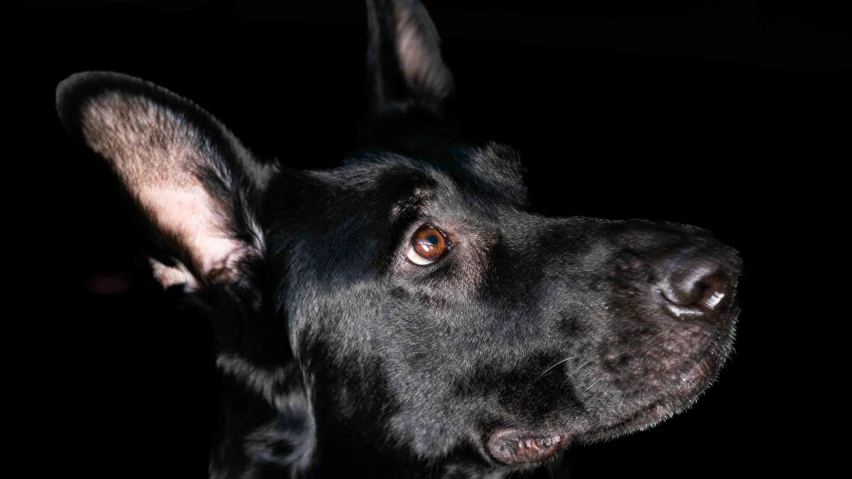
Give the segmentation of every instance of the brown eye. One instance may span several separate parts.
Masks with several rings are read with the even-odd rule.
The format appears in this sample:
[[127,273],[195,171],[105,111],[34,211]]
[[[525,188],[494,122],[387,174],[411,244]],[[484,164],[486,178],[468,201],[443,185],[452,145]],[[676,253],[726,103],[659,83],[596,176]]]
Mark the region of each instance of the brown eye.
[[410,247],[407,254],[408,259],[419,265],[427,265],[437,260],[443,256],[448,252],[452,245],[443,232],[436,228],[430,225],[423,225],[413,236]]

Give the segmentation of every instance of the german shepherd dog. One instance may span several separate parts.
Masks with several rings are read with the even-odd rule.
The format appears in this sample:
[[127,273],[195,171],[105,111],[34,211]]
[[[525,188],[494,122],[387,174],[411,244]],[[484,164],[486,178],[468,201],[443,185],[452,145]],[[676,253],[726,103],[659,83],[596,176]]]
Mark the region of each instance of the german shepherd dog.
[[60,83],[56,95],[58,114],[68,133],[109,163],[140,226],[157,249],[150,261],[151,273],[166,290],[179,292],[212,323],[218,347],[217,365],[223,376],[221,411],[210,454],[210,478],[335,477],[502,477],[554,464],[571,445],[596,442],[648,428],[692,405],[716,378],[732,347],[737,313],[735,292],[742,265],[737,253],[700,228],[669,223],[545,217],[530,211],[519,156],[510,147],[490,142],[464,143],[457,137],[445,105],[453,90],[453,77],[443,61],[435,28],[419,0],[368,0],[370,108],[362,127],[362,144],[338,168],[304,171],[255,156],[219,121],[195,104],[159,86],[122,74],[102,72],[75,73]]

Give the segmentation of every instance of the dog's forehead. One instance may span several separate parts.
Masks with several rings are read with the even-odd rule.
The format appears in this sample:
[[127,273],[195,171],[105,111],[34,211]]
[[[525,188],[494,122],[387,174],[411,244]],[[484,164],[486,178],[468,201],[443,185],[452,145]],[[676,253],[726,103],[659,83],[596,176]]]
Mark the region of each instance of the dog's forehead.
[[373,190],[392,201],[425,205],[450,200],[457,200],[473,205],[479,202],[485,202],[489,204],[506,203],[517,206],[526,205],[527,192],[523,180],[523,168],[517,152],[506,146],[491,142],[484,145],[443,145],[407,151],[372,150],[347,158],[342,167],[332,171],[329,176],[338,187]]

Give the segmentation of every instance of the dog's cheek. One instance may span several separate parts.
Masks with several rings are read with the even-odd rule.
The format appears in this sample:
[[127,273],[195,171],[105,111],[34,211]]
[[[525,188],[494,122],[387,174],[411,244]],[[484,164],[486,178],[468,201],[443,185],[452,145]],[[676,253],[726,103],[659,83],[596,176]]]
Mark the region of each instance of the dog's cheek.
[[382,434],[392,444],[420,457],[438,459],[466,441],[470,423],[468,419],[480,405],[475,401],[462,402],[453,397],[449,382],[465,364],[464,355],[451,351],[450,343],[459,339],[445,336],[452,331],[451,323],[460,319],[450,314],[438,314],[443,308],[429,301],[421,302],[404,290],[398,290],[386,301],[377,321],[380,327],[375,330],[378,338],[374,352],[381,361],[382,381],[389,397],[381,409],[390,413],[386,416],[376,416],[386,421]]
[[[323,450],[336,447],[349,448],[357,446],[369,449],[370,444],[387,442],[387,424],[391,415],[398,409],[398,402],[387,384],[388,348],[396,347],[382,330],[380,300],[377,288],[359,289],[358,285],[333,290],[302,283],[311,293],[311,303],[292,307],[293,341],[297,346],[299,359],[311,385],[311,393],[318,412],[318,437]],[[291,297],[296,298],[303,294],[297,292]]]

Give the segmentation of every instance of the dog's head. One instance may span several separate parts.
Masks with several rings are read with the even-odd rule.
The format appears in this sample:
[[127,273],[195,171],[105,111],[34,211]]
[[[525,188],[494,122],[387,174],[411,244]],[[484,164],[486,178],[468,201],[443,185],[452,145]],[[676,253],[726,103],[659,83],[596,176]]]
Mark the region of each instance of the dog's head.
[[369,3],[370,37],[368,53],[372,106],[363,128],[364,148],[333,170],[299,171],[254,157],[221,123],[189,101],[143,80],[112,73],[77,73],[59,84],[57,107],[65,127],[110,164],[159,254],[151,260],[152,272],[163,287],[180,289],[213,323],[221,352],[217,362],[227,378],[223,416],[210,465],[217,477],[288,470],[295,474],[322,475],[351,468],[372,468],[375,474],[489,474],[532,468],[556,457],[572,443],[597,441],[649,427],[691,405],[715,378],[731,347],[737,310],[733,300],[741,263],[735,252],[696,227],[635,221],[545,217],[529,212],[519,157],[511,148],[493,143],[460,144],[446,127],[445,104],[453,89],[452,76],[440,56],[437,33],[417,0]]

